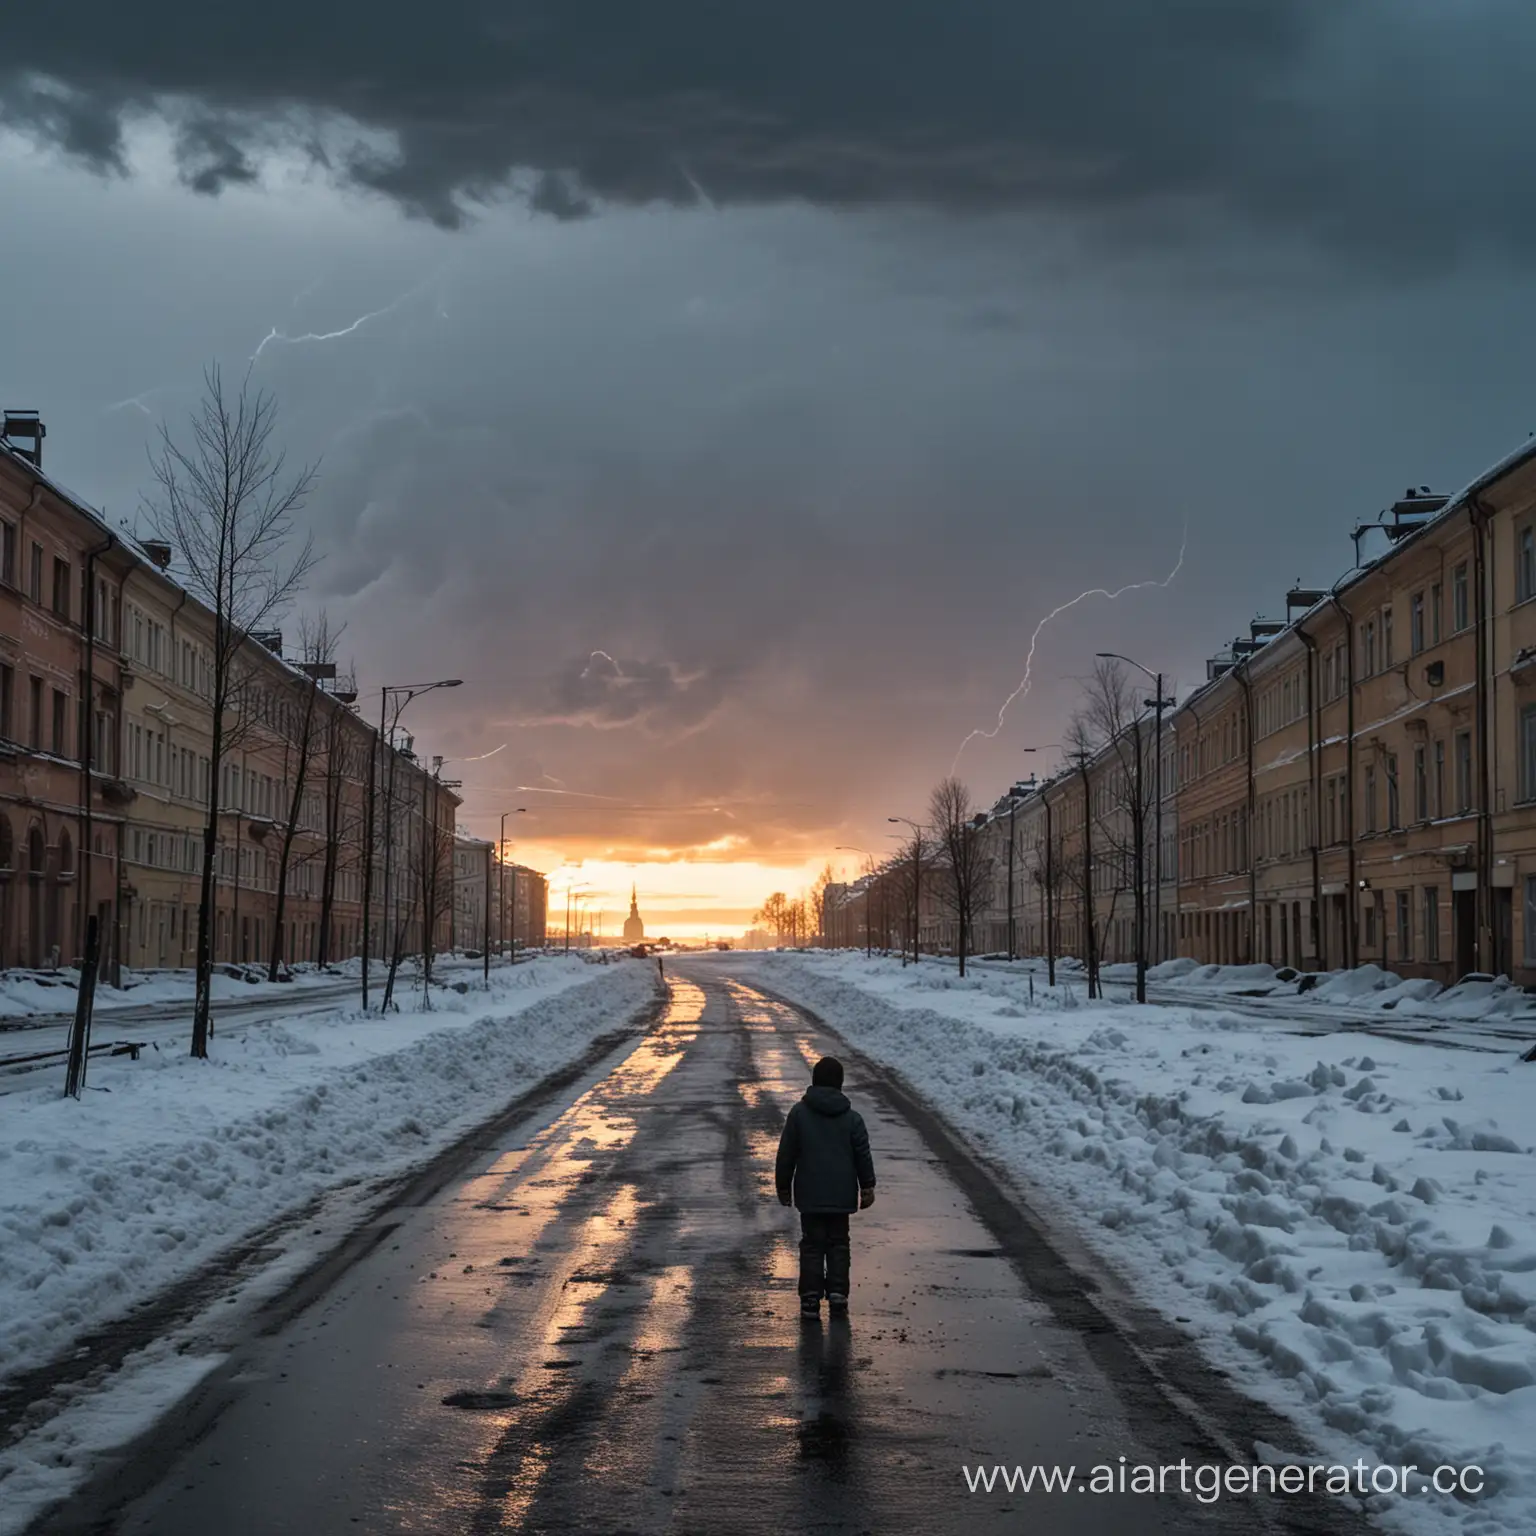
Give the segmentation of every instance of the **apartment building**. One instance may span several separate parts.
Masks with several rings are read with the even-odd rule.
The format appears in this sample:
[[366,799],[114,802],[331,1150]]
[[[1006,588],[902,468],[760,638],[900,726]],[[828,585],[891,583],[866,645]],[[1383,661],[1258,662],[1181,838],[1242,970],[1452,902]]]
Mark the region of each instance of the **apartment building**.
[[1180,951],[1206,962],[1262,960],[1312,969],[1375,962],[1401,975],[1448,981],[1477,970],[1536,984],[1536,549],[1536,447],[1526,446],[1450,498],[1412,489],[1376,521],[1356,530],[1361,563],[1331,589],[1292,591],[1284,625],[1255,625],[1253,636],[1211,663],[1211,680],[1181,706],[1174,721],[1180,756]]
[[82,953],[87,914],[100,917],[102,951],[110,965],[123,827],[123,790],[116,778],[120,694],[116,650],[119,627],[118,584],[131,562],[99,515],[80,506],[42,471],[43,424],[31,413],[6,412],[0,444],[0,967],[52,965]]
[[[42,471],[43,424],[31,413],[8,412],[0,439],[0,967],[68,964],[83,954],[86,915],[98,916],[106,976],[118,966],[188,966],[195,959],[203,845],[211,774],[213,617],[174,577],[174,550],[116,528]],[[356,691],[327,662],[284,659],[282,634],[273,631],[242,643],[220,774],[213,951],[219,962],[334,961],[361,951],[369,769],[374,770],[372,953],[384,956],[397,936],[406,953],[421,950],[430,917],[434,948],[450,944],[456,924],[448,881],[458,797],[417,759],[412,738],[400,734],[386,744],[355,712]],[[542,876],[524,870],[520,930],[543,940]]]
[[491,840],[474,837],[462,831],[456,831],[454,842],[454,875],[453,932],[451,947],[481,949],[489,942],[494,944],[496,935],[491,925],[495,914],[495,879],[496,875],[495,846]]

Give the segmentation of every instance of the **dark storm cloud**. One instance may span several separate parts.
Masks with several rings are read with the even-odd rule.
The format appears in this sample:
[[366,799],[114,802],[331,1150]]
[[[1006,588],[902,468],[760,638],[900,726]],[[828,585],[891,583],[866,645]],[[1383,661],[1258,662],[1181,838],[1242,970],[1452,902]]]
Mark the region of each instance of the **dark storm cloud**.
[[613,657],[598,649],[587,657],[574,659],[549,680],[543,700],[516,721],[523,726],[572,725],[608,729],[637,726],[654,735],[675,737],[699,730],[716,712],[725,698],[722,677],[706,670],[689,671],[669,662]]
[[1534,115],[1519,60],[1529,58],[1536,26],[1525,0],[1407,5],[1391,0],[875,0],[795,0],[747,8],[700,0],[528,0],[515,6],[444,0],[426,12],[385,0],[275,0],[261,7],[90,0],[69,7],[39,7],[8,33],[0,80],[7,118],[100,170],[121,168],[120,119],[159,110],[183,125],[185,178],[204,192],[243,178],[276,140],[287,140],[342,180],[369,187],[446,226],[518,177],[535,207],[563,219],[579,216],[595,200],[723,204],[790,199],[837,206],[902,201],[955,208],[1149,210],[1195,203],[1403,263],[1429,264],[1474,241],[1521,251],[1533,231],[1528,199],[1511,194],[1528,169]]

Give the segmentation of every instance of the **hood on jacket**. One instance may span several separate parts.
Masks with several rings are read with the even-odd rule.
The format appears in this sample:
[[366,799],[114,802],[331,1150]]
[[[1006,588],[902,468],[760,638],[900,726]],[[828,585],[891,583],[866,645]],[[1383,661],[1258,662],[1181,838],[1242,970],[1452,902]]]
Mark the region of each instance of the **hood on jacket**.
[[803,1101],[812,1109],[818,1113],[827,1116],[836,1116],[848,1112],[851,1108],[850,1100],[839,1090],[825,1086],[813,1085],[804,1092]]

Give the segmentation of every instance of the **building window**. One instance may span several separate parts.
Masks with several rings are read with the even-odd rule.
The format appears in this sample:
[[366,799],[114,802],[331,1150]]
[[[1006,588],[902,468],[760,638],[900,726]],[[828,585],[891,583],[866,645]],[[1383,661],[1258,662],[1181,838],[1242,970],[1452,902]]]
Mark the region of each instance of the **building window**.
[[1435,816],[1442,819],[1445,815],[1445,744],[1443,740],[1437,740],[1434,744],[1434,798]]
[[1416,656],[1424,650],[1426,645],[1425,606],[1425,594],[1421,591],[1412,595],[1410,602],[1410,646],[1411,654]]
[[1382,610],[1381,621],[1382,665],[1384,669],[1391,668],[1394,663],[1394,621],[1393,610],[1389,607]]
[[1429,818],[1429,797],[1426,747],[1419,745],[1414,748],[1414,815],[1417,822],[1426,822]]
[[68,715],[68,699],[66,694],[55,688],[52,692],[52,720],[51,749],[54,754],[61,757],[68,757],[67,723]]
[[1430,595],[1430,645],[1438,645],[1442,638],[1442,584],[1437,582],[1432,585]]
[[29,595],[33,601],[40,604],[42,600],[43,580],[43,550],[42,545],[34,541],[30,550]]
[[1373,833],[1377,830],[1376,825],[1376,774],[1374,765],[1368,765],[1364,770],[1364,832]]
[[1387,754],[1385,761],[1385,770],[1387,786],[1387,825],[1389,830],[1396,830],[1401,826],[1398,768],[1398,759],[1396,754]]
[[1376,673],[1376,630],[1374,621],[1369,621],[1361,626],[1361,650],[1362,676],[1369,677]]
[[0,578],[6,585],[15,587],[17,579],[17,531],[15,525],[6,520],[0,520]]
[[1424,887],[1422,892],[1423,912],[1424,959],[1429,962],[1439,961],[1439,918],[1438,887]]
[[1470,732],[1459,732],[1455,739],[1456,808],[1458,813],[1465,814],[1472,809],[1472,748]]
[[1412,924],[1410,893],[1404,889],[1395,893],[1396,903],[1397,947],[1399,960],[1411,961],[1413,957]]
[[1536,704],[1525,706],[1521,711],[1519,719],[1519,794],[1522,801],[1536,799]]
[[70,567],[67,561],[56,557],[53,563],[53,581],[52,608],[55,613],[66,620],[70,617],[71,608],[70,599]]
[[1373,899],[1366,903],[1364,915],[1364,947],[1368,950],[1374,950],[1378,945],[1377,928],[1377,910]]
[[13,721],[14,695],[14,670],[10,665],[0,664],[0,739],[14,740]]
[[1528,523],[1518,530],[1516,537],[1516,589],[1517,601],[1525,601],[1536,595],[1536,526]]
[[30,678],[30,734],[29,744],[33,751],[42,751],[43,727],[43,680],[35,676]]
[[1455,567],[1452,574],[1452,629],[1456,634],[1463,631],[1469,626],[1468,580],[1468,567],[1465,561]]
[[1525,880],[1524,947],[1524,960],[1527,967],[1536,966],[1536,875],[1528,875]]

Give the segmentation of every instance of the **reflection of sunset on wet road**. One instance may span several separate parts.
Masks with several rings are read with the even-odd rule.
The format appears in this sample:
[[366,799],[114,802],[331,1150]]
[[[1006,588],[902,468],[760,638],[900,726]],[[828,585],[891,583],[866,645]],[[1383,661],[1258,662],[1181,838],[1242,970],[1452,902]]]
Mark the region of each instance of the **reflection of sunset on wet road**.
[[[803,1324],[795,1297],[797,1223],[774,1199],[772,1161],[784,1115],[828,1043],[797,1013],[732,976],[725,959],[678,964],[663,1015],[568,1104],[480,1155],[479,1170],[422,1207],[393,1212],[377,1247],[316,1304],[272,1338],[253,1342],[210,1429],[190,1436],[157,1488],[114,1519],[123,1536],[263,1536],[272,1532],[919,1532],[1019,1528],[1024,1501],[963,1493],[961,1465],[1007,1459],[1089,1464],[1146,1452],[1145,1435],[1083,1345],[1024,1284],[927,1139],[861,1065],[851,1060],[847,1089],[869,1122],[880,1182],[876,1207],[855,1219],[852,1319]],[[1094,1532],[1249,1529],[1185,1503],[1096,1497]],[[1084,1530],[1081,1504],[1063,1495],[1028,1505],[1031,1530]]]

